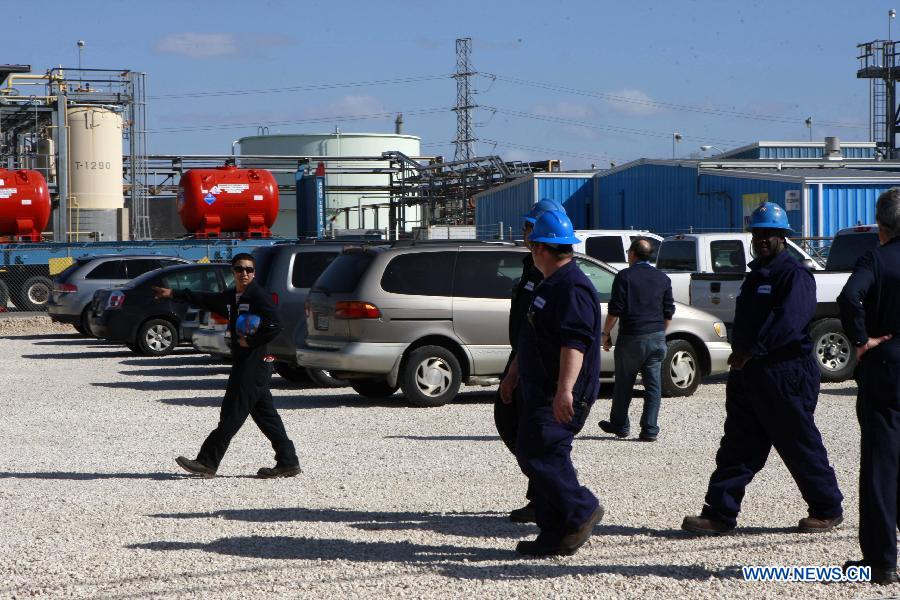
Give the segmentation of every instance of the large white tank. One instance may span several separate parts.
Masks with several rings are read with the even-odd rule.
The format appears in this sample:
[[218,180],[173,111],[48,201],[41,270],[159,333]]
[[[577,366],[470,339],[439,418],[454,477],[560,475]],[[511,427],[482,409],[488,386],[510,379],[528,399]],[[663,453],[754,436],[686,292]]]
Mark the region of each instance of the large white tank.
[[[368,133],[337,133],[272,135],[243,137],[239,141],[241,155],[346,156],[350,157],[379,156],[386,151],[398,151],[408,156],[421,156],[421,138],[411,135]],[[374,207],[378,204],[387,204],[389,199],[372,194],[348,194],[328,193],[327,198],[327,212],[329,217],[337,211],[338,216],[333,224],[335,229],[387,229],[389,222],[389,211],[387,207]],[[326,186],[387,186],[391,182],[388,174],[338,174],[326,170]],[[296,198],[285,195],[279,199],[279,217],[272,229],[275,235],[291,237],[296,235]],[[341,166],[348,168],[370,169],[385,168],[389,166],[388,161],[342,161],[329,163],[326,167],[332,169]],[[405,212],[407,230],[420,225],[420,207],[408,207]],[[293,175],[275,175],[280,185],[294,185]]]
[[68,168],[68,199],[70,216],[69,225],[75,239],[87,239],[87,234],[98,232],[102,234],[102,239],[115,240],[117,232],[117,209],[124,209],[123,178],[123,121],[120,114],[110,109],[94,107],[72,107],[67,110],[69,163]]

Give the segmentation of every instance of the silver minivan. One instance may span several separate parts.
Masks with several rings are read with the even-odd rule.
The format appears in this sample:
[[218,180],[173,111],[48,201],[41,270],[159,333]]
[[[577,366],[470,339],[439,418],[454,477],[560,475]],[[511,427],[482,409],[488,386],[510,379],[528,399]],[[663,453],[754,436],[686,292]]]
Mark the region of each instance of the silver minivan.
[[[452,401],[461,384],[494,383],[503,370],[509,356],[508,321],[511,294],[528,250],[512,244],[452,243],[401,244],[347,250],[330,264],[311,289],[307,306],[307,338],[297,351],[298,362],[308,367],[327,369],[335,376],[349,380],[354,390],[365,397],[386,397],[401,388],[412,405],[437,406]],[[679,303],[667,336],[669,350],[663,368],[663,393],[668,396],[688,396],[695,391],[703,375],[724,372],[729,351],[724,325],[708,314]],[[616,270],[587,256],[576,255],[576,262],[598,290],[604,316]],[[602,353],[602,379],[611,380],[613,373],[612,353]]]

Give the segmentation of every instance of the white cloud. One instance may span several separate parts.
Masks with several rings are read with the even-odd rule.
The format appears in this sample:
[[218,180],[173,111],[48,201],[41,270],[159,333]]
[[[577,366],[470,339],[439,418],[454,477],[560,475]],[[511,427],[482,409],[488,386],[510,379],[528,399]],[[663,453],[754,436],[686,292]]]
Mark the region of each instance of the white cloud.
[[531,110],[535,114],[545,116],[569,119],[583,119],[592,117],[595,113],[594,108],[589,104],[565,101],[561,101],[551,105],[537,105]]
[[156,52],[164,54],[172,54],[192,58],[214,58],[238,55],[238,40],[234,35],[226,33],[209,33],[181,32],[167,35],[159,39],[153,47]]
[[383,113],[387,112],[382,103],[375,97],[368,95],[347,95],[339,99],[326,105],[313,107],[309,107],[303,110],[303,116],[309,118],[340,116],[357,116]]
[[611,94],[622,98],[622,100],[610,100],[609,102],[613,109],[619,112],[631,115],[640,116],[655,114],[661,112],[662,108],[650,103],[655,102],[650,96],[641,90],[633,89],[627,89],[615,92]]

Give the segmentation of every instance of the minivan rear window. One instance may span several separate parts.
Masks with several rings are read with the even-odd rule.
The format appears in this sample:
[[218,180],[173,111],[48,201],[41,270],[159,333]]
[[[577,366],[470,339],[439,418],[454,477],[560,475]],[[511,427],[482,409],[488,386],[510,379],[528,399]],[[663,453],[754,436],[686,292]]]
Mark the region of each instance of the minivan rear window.
[[691,240],[685,240],[683,241],[666,241],[661,244],[658,256],[656,267],[662,270],[697,272],[696,246],[696,242]]
[[313,252],[299,253],[295,255],[294,259],[291,279],[293,288],[310,288],[334,259],[338,257],[339,252],[335,251],[329,252]]
[[453,270],[457,252],[416,252],[418,253],[402,254],[393,258],[385,269],[381,282],[382,287],[386,292],[401,294],[431,296],[452,296]]
[[870,250],[879,246],[878,232],[854,233],[836,236],[830,248],[826,265],[826,271],[852,271],[860,257]]
[[328,293],[348,293],[354,291],[358,286],[362,277],[374,258],[374,254],[370,252],[350,252],[337,256],[328,266],[315,282],[313,288]]

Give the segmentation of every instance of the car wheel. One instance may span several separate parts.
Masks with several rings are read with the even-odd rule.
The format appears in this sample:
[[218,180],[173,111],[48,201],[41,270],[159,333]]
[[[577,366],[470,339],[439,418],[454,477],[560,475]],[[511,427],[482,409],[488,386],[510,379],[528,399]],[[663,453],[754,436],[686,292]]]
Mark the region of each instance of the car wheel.
[[691,396],[696,390],[700,383],[701,375],[701,365],[697,351],[693,344],[685,340],[675,339],[667,342],[667,352],[661,367],[661,381],[662,395],[666,397],[682,397]]
[[42,276],[35,276],[26,280],[20,289],[16,300],[16,304],[20,309],[28,311],[46,311],[53,284],[49,278]]
[[288,381],[295,383],[304,383],[309,381],[309,376],[306,368],[283,362],[276,362],[274,367],[276,372],[283,378]]
[[126,347],[133,352],[137,354],[142,354],[142,352],[139,346],[133,343],[125,343]]
[[82,313],[80,319],[80,324],[75,326],[82,335],[89,337],[96,337],[93,333],[90,324],[90,316],[91,310],[89,305]]
[[316,386],[324,388],[334,388],[347,387],[351,384],[346,380],[333,377],[329,371],[320,369],[310,369],[308,369],[308,377]]
[[425,346],[412,351],[404,362],[400,378],[400,386],[409,401],[415,406],[428,407],[440,406],[451,402],[455,397],[461,384],[461,369],[455,355],[449,350],[441,346]]
[[10,299],[9,289],[4,281],[0,280],[0,312],[5,312]]
[[163,319],[151,319],[143,324],[139,329],[137,339],[137,345],[141,353],[148,356],[163,356],[172,352],[178,343],[178,334],[176,326],[170,321]]
[[352,380],[350,383],[351,387],[360,395],[366,398],[377,399],[391,397],[397,390],[398,386],[391,386],[384,380]]
[[839,319],[830,318],[821,320],[812,327],[810,334],[813,344],[813,353],[820,371],[822,381],[831,382],[840,382],[851,378],[857,363],[855,348],[844,331]]

